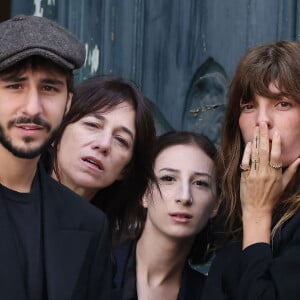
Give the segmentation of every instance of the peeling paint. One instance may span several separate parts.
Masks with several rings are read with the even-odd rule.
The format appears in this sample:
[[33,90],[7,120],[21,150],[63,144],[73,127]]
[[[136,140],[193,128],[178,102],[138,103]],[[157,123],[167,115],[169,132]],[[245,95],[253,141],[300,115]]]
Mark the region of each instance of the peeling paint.
[[87,56],[86,60],[85,65],[87,64],[91,69],[91,73],[92,75],[96,73],[98,71],[99,65],[99,57],[100,53],[99,48],[96,44],[95,47],[90,51],[87,49],[89,48],[88,44],[85,45],[86,49]]
[[88,51],[89,47],[89,46],[86,42],[85,45],[85,53],[86,53],[84,65],[85,67],[87,63],[88,52],[89,50]]
[[41,16],[42,18],[43,14],[43,8],[41,6],[41,2],[43,1],[39,0],[34,0],[35,11],[34,11],[33,15],[37,16]]

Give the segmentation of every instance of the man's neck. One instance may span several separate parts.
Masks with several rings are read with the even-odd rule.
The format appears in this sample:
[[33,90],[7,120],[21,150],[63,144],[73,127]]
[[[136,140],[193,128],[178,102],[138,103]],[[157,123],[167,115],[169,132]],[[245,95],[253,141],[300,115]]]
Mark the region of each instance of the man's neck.
[[36,173],[37,165],[39,157],[31,159],[27,159],[19,158],[15,156],[0,144],[0,183],[6,187],[15,191],[25,193],[30,192],[33,180]]

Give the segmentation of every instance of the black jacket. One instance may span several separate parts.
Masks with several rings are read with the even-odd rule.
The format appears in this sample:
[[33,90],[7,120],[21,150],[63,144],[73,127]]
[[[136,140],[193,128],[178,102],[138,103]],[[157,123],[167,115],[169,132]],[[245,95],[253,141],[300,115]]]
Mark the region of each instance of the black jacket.
[[258,243],[250,246],[243,250],[240,242],[230,243],[219,252],[213,262],[209,272],[203,295],[204,300],[258,300],[300,300],[300,212],[299,212],[284,224],[274,240],[272,246],[264,243]]
[[[41,186],[42,212],[43,223],[41,227],[43,233],[44,261],[45,277],[48,300],[110,300],[111,284],[111,266],[109,256],[110,245],[107,234],[107,220],[102,212],[54,180],[39,166],[38,174]],[[0,196],[0,299],[19,300],[26,300],[26,295],[22,268],[16,258],[17,252],[16,245],[11,233],[10,222]]]
[[[115,287],[113,291],[113,300],[133,300],[137,299],[136,292],[136,285],[135,262],[135,251],[136,241],[128,240],[116,249],[114,253],[115,254],[116,272],[114,279]],[[183,272],[183,276],[178,298],[178,300],[200,300],[202,291],[206,276],[201,273],[196,271],[189,266],[188,261]]]

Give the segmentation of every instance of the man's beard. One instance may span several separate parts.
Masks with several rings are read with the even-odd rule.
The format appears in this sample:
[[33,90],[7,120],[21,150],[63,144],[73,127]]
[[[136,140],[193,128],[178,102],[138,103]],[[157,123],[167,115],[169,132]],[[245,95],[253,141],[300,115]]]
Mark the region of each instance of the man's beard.
[[[11,140],[5,135],[3,127],[0,124],[0,143],[10,152],[15,156],[20,158],[31,159],[35,158],[40,155],[44,148],[51,144],[57,131],[57,129],[54,130],[47,140],[43,144],[36,148],[27,150],[20,147],[14,146]],[[51,130],[51,125],[45,121],[38,117],[34,118],[21,117],[17,119],[13,120],[8,123],[8,128],[10,128],[16,124],[35,124],[44,127],[49,133]],[[23,141],[28,144],[33,140],[31,137],[24,137]]]

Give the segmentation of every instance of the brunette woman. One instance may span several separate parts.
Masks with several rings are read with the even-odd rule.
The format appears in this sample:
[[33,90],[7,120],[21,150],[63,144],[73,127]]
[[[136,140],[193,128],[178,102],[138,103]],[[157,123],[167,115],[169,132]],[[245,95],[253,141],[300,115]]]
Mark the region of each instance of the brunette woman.
[[215,259],[210,270],[204,295],[206,299],[269,299],[300,299],[299,275],[300,271],[300,176],[298,168],[300,159],[300,43],[283,41],[259,46],[249,50],[238,65],[230,87],[229,98],[221,142],[218,172],[221,182],[221,200],[224,211],[226,243]]
[[108,217],[112,232],[117,239],[123,234],[131,234],[126,222],[130,222],[131,214],[135,214],[137,204],[144,193],[149,180],[153,179],[151,165],[151,153],[155,136],[155,129],[152,114],[148,104],[143,95],[133,83],[125,79],[112,77],[96,77],[87,80],[75,88],[75,92],[72,105],[64,120],[51,150],[51,164],[48,168],[53,177],[81,196],[102,209]]
[[203,263],[207,258],[207,252],[209,244],[209,219],[215,215],[216,209],[216,188],[214,164],[216,149],[212,142],[204,136],[189,132],[171,132],[163,135],[158,138],[154,153],[155,160],[153,167],[157,182],[152,182],[144,196],[140,207],[145,216],[139,218],[132,226],[138,228],[140,232],[136,239],[127,241],[116,250],[117,272],[115,279],[116,288],[114,292],[114,299],[132,300],[137,299],[185,299],[189,300],[200,299],[205,276],[192,268],[191,264]]

